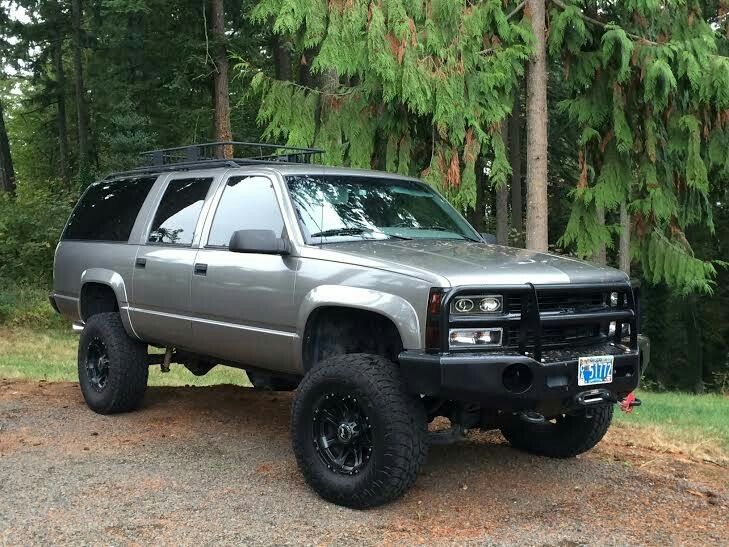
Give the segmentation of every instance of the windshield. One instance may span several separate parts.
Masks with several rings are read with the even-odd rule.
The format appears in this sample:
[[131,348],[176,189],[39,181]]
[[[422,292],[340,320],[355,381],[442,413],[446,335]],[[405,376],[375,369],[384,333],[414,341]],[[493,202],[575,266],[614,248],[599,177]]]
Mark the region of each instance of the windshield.
[[423,184],[404,180],[370,177],[331,175],[299,175],[287,177],[288,187],[306,238],[311,243],[336,243],[350,241],[397,239],[401,240],[420,239],[446,239],[480,241],[478,235],[443,198]]

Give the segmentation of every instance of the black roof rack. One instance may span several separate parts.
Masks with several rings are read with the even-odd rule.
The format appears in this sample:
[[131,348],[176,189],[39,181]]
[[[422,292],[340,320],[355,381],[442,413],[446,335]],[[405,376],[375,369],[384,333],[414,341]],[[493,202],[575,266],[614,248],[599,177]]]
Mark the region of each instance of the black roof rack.
[[[201,169],[221,167],[236,167],[248,165],[279,163],[298,164],[309,164],[314,163],[317,156],[321,156],[324,150],[315,148],[304,148],[264,143],[233,141],[221,141],[141,152],[140,156],[145,160],[143,166],[127,171],[108,175],[106,179],[122,175],[156,173],[167,171]],[[223,158],[226,148],[232,149],[234,157],[227,159]]]

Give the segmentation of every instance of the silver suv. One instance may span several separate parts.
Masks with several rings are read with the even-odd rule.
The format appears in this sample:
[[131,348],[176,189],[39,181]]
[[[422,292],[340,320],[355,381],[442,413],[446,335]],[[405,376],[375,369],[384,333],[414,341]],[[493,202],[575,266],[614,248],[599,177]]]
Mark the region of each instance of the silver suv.
[[[326,167],[310,163],[317,150],[274,147],[270,152],[233,160],[213,160],[215,144],[152,152],[151,166],[110,176],[88,188],[72,213],[56,250],[51,305],[73,321],[80,335],[78,370],[82,393],[91,410],[101,413],[129,412],[142,404],[150,365],[181,364],[200,376],[219,364],[244,369],[256,389],[295,390],[291,422],[294,454],[307,481],[324,499],[359,509],[393,500],[413,484],[431,443],[456,441],[468,428],[499,429],[516,448],[553,457],[570,457],[591,449],[609,429],[615,402],[627,408],[640,403],[631,396],[647,363],[647,341],[639,335],[638,292],[623,272],[553,255],[493,245],[430,187],[415,179],[381,172]],[[451,428],[428,434],[428,423],[441,415],[449,419]],[[148,354],[150,344],[166,351]]]

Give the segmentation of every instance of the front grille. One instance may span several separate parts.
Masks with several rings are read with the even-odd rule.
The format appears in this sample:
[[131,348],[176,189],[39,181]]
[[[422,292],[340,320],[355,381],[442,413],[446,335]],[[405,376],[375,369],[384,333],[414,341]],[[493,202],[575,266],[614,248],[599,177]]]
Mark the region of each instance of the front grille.
[[[597,311],[608,308],[609,298],[610,293],[604,292],[577,293],[566,291],[558,291],[538,290],[539,306],[541,313],[578,313],[592,311]],[[521,295],[516,294],[507,297],[505,307],[507,312],[517,314],[521,312]]]

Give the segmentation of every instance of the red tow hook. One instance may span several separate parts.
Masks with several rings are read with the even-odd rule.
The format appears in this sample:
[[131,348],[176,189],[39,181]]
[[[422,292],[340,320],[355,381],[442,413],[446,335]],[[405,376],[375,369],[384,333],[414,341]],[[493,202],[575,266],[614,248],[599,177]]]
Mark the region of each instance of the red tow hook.
[[635,397],[634,392],[630,392],[622,401],[619,402],[619,406],[622,411],[627,413],[631,413],[634,408],[641,405],[641,401]]

